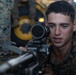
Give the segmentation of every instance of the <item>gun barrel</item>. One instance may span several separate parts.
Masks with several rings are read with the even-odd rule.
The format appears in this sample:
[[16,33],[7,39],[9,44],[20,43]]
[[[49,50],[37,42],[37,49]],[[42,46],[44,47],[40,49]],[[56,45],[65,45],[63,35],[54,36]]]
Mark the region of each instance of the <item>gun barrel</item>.
[[[1,65],[0,66],[0,75],[8,73],[12,70],[14,70],[12,69],[24,63],[26,65],[30,62],[31,64],[31,60],[35,57],[34,54],[30,53],[32,54],[29,53],[27,53],[25,54],[20,56],[16,58],[9,60]],[[27,63],[27,61],[28,61],[28,62]],[[26,66],[25,67],[26,69]]]

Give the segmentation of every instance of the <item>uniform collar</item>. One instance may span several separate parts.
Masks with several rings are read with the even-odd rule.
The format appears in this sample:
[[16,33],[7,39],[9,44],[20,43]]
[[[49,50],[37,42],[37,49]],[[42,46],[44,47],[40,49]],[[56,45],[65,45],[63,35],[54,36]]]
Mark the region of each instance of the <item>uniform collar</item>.
[[68,62],[66,61],[74,57],[73,54],[73,47],[70,47],[70,48],[67,52],[64,59],[63,63],[61,63],[59,62],[54,52],[53,47],[51,47],[51,51],[50,58],[50,63],[54,64],[55,65],[64,64],[66,62]]

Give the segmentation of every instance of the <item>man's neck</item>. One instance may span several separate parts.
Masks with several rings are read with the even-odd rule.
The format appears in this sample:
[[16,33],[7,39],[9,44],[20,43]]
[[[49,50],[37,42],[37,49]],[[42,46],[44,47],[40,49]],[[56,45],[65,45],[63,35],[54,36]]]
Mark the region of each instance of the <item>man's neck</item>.
[[54,51],[56,55],[60,62],[62,62],[63,61],[65,56],[67,52],[70,48],[71,46],[71,42],[68,42],[70,43],[62,47],[54,47]]

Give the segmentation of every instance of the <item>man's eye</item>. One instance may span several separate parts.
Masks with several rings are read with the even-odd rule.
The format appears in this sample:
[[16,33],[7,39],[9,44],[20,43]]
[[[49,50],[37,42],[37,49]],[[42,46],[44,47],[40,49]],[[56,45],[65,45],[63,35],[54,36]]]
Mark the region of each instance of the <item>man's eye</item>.
[[67,25],[62,25],[63,28],[67,28],[69,26]]

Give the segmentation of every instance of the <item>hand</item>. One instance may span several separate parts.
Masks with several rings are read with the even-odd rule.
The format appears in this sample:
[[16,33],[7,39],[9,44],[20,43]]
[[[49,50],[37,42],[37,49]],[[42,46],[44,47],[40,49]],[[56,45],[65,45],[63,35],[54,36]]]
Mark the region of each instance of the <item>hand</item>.
[[43,70],[43,75],[54,75],[52,71],[49,70],[51,69],[45,68]]
[[47,65],[42,69],[43,75],[54,75],[54,74],[49,65]]
[[19,49],[24,50],[22,51],[27,51],[27,48],[25,47],[20,46]]

